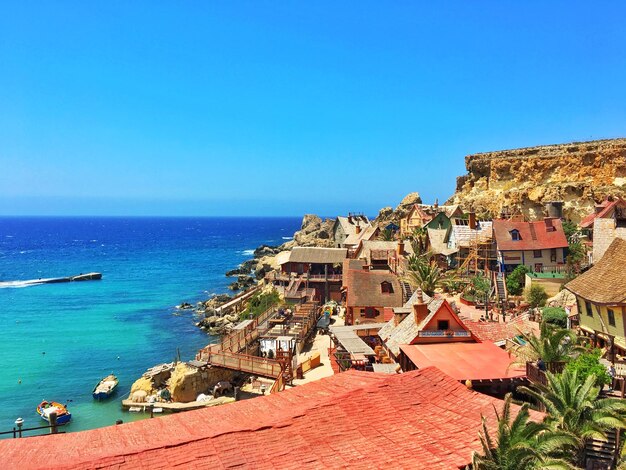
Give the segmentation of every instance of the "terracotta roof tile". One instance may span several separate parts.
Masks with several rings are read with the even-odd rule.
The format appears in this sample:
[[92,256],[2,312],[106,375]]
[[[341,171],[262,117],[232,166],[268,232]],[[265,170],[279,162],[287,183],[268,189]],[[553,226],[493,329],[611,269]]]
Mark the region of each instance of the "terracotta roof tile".
[[463,319],[463,323],[471,332],[471,333],[481,341],[489,341],[495,343],[499,343],[518,336],[520,332],[529,333],[536,330],[536,323],[528,321],[528,315],[521,315],[505,323],[495,322],[483,322],[473,321],[469,319]]
[[90,431],[0,442],[4,465],[13,468],[33,469],[38,468],[204,468],[218,469],[237,468],[304,468],[375,467],[448,469],[464,466],[470,462],[472,451],[480,448],[478,436],[483,414],[494,424],[494,409],[501,409],[501,400],[475,393],[434,367],[404,374],[388,375],[350,371],[276,394],[216,407]]
[[[497,244],[498,250],[503,251],[528,250],[534,250],[560,248],[565,248],[569,246],[560,219],[553,218],[540,221],[529,222],[499,219],[493,221],[493,228],[494,234]],[[514,230],[518,230],[521,239],[513,241],[511,233]],[[549,227],[553,228],[551,231]]]
[[[349,270],[343,273],[343,282],[347,289],[346,305],[349,307],[398,307],[402,305],[403,301],[403,294],[399,279],[396,275],[390,272],[384,271]],[[393,292],[389,293],[383,293],[381,286],[383,282],[389,283]]]
[[565,285],[566,289],[579,296],[594,303],[611,305],[626,304],[626,270],[624,270],[624,260],[626,260],[626,240],[616,238],[611,244],[601,259],[592,267],[587,271]]

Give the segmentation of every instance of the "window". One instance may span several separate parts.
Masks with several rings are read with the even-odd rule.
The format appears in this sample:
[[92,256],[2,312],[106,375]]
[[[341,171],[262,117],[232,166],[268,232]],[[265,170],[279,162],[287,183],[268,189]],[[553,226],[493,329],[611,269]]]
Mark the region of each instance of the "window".
[[542,256],[542,250],[534,250],[534,258],[541,258]]
[[607,309],[608,319],[608,321],[609,325],[614,326],[615,326],[615,318],[614,311],[611,309]]
[[371,307],[366,307],[364,316],[367,318],[373,318],[377,317],[379,312],[375,308]]
[[552,250],[551,248],[551,260],[552,262],[556,262],[557,260],[557,250],[553,248]]
[[393,287],[391,283],[386,281],[385,281],[381,283],[381,292],[384,294],[389,294],[393,293]]
[[520,232],[516,229],[510,231],[511,237],[513,241],[517,241],[521,240]]
[[440,330],[448,330],[449,328],[449,321],[447,320],[438,320],[438,325],[437,329]]
[[592,317],[593,316],[592,307],[591,303],[587,301],[586,300],[585,304],[587,315]]

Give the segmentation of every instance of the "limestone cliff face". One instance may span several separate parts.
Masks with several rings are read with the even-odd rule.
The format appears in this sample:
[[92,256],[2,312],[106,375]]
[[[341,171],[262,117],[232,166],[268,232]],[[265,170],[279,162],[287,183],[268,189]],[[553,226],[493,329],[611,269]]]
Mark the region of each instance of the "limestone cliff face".
[[532,220],[544,216],[544,203],[555,201],[564,201],[563,216],[577,222],[593,210],[594,201],[599,201],[608,195],[626,195],[626,139],[613,139],[577,143],[543,146],[469,155],[465,160],[468,174],[458,178],[456,192],[449,202],[460,204],[466,209],[472,208],[478,212],[497,216],[504,209],[514,213],[522,213]]

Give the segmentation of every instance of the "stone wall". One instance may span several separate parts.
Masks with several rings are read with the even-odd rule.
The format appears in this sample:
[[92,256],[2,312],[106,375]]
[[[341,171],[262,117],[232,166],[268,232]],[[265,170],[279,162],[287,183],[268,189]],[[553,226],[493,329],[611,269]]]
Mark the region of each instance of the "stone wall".
[[601,259],[608,248],[615,238],[619,238],[626,239],[626,228],[620,227],[616,227],[615,219],[611,218],[598,218],[594,220],[593,237],[593,262],[596,263]]
[[594,210],[594,201],[599,202],[609,195],[626,196],[626,138],[534,147],[470,155],[465,158],[467,175],[458,178],[456,194],[447,202],[461,204],[465,210],[472,208],[480,214],[498,216],[505,207],[512,212],[521,212],[531,220],[543,217],[546,203],[552,201],[564,201],[563,216],[576,222]]

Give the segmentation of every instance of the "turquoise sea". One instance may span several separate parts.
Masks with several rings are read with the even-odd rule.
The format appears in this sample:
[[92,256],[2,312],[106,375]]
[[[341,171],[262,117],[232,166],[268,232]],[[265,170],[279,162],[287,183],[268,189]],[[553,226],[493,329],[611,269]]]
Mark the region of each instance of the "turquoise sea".
[[[10,431],[16,418],[23,417],[26,428],[45,424],[35,412],[37,404],[44,399],[68,403],[73,419],[66,432],[112,425],[118,418],[127,422],[143,416],[121,411],[120,401],[127,396],[132,383],[148,367],[173,360],[179,350],[182,360],[193,358],[197,350],[213,340],[194,325],[194,316],[190,311],[180,312],[173,307],[183,301],[194,303],[214,293],[225,293],[230,280],[223,274],[252,256],[252,250],[261,244],[278,245],[288,239],[299,226],[299,218],[55,218],[0,218],[0,282],[66,276],[95,271],[103,273],[103,280],[0,289],[0,357],[3,363],[0,375],[0,431]],[[100,378],[112,372],[120,378],[119,391],[110,401],[98,403],[92,400],[91,391]]]

